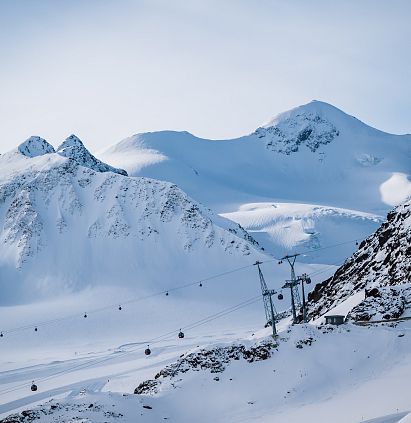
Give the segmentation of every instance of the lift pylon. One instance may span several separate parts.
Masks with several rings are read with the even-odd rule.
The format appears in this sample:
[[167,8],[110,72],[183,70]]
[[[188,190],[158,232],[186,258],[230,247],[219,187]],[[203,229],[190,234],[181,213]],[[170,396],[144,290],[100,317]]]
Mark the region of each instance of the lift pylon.
[[277,313],[271,296],[276,294],[276,290],[269,290],[267,286],[262,272],[260,268],[261,262],[258,261],[254,264],[257,265],[262,293],[267,324],[268,325],[272,326],[273,336],[274,338],[277,334],[276,327],[276,319]]
[[299,323],[297,321],[297,310],[299,310],[301,306],[301,302],[298,289],[299,281],[296,277],[295,272],[294,266],[296,258],[299,254],[295,254],[291,255],[287,255],[280,260],[287,260],[291,268],[291,279],[286,281],[282,288],[290,288],[291,298],[291,304],[293,316],[293,324]]

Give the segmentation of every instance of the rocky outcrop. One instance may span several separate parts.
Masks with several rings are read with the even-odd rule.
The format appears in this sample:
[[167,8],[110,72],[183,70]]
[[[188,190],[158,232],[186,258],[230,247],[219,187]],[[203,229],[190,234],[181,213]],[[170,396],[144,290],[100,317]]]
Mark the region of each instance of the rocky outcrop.
[[54,153],[55,151],[52,145],[42,138],[37,136],[32,136],[18,146],[18,152],[25,156],[30,158],[35,157],[46,154]]
[[372,321],[395,319],[399,318],[404,312],[407,304],[411,302],[411,288],[406,288],[402,289],[399,287],[394,288],[388,287],[382,287],[378,288],[374,288],[370,290],[366,290],[366,298],[349,312],[347,316],[347,321]]
[[303,146],[307,147],[311,152],[315,152],[320,146],[328,144],[339,136],[339,132],[335,125],[325,118],[314,112],[305,111],[280,120],[273,125],[258,128],[253,134],[257,137],[264,140],[268,149],[280,153],[288,155],[296,152]]
[[220,373],[224,371],[230,362],[242,359],[250,363],[268,359],[271,355],[272,351],[279,346],[274,341],[267,340],[248,348],[244,345],[232,345],[225,347],[218,347],[211,349],[202,349],[198,351],[187,354],[174,363],[167,366],[155,375],[154,380],[148,380],[139,384],[134,391],[135,394],[150,394],[157,393],[162,379],[172,379],[183,373],[190,371],[203,371],[207,370],[211,373]]
[[110,172],[117,173],[122,175],[127,176],[127,172],[122,169],[115,168],[101,161],[94,156],[87,150],[82,142],[76,135],[71,135],[58,147],[57,152],[59,155],[75,160],[79,164],[85,167],[87,167],[98,172]]
[[12,414],[0,420],[0,423],[17,423],[48,422],[57,422],[62,423],[67,422],[103,422],[120,420],[124,417],[123,413],[118,412],[115,405],[100,404],[81,401],[81,394],[80,398],[76,398],[74,402],[58,402],[52,399],[48,404],[41,405],[29,410],[24,410],[19,413]]
[[[352,312],[351,318],[356,319],[361,315],[365,319],[370,318],[375,314],[386,316],[398,316],[403,312],[401,293],[397,290],[379,289],[385,287],[395,287],[411,282],[411,199],[403,204],[398,206],[388,214],[387,219],[376,232],[361,243],[358,249],[336,272],[332,277],[321,283],[316,285],[315,289],[309,294],[310,310],[311,317],[315,318],[325,313],[355,293],[364,290],[376,295],[369,295],[361,306]],[[369,309],[371,304],[376,308],[372,313]]]

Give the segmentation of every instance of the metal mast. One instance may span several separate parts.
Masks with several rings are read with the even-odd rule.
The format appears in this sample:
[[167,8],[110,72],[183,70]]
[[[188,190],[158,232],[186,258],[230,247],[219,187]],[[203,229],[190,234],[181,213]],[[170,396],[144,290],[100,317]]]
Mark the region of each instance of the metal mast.
[[258,261],[254,264],[257,265],[258,270],[262,293],[267,324],[272,326],[273,336],[274,338],[277,334],[275,322],[276,318],[276,311],[272,299],[272,295],[276,294],[276,290],[269,290],[267,286],[262,272],[260,268],[261,262]]
[[303,319],[304,323],[307,323],[308,319],[307,312],[307,308],[305,299],[305,295],[304,284],[309,284],[311,283],[311,279],[308,275],[304,273],[298,278],[301,282],[302,292],[303,302],[302,307],[303,305]]
[[291,280],[287,280],[282,288],[290,288],[291,298],[291,302],[293,317],[293,323],[297,323],[297,309],[301,308],[301,303],[298,289],[299,281],[295,275],[294,263],[295,265],[296,257],[300,254],[294,254],[292,255],[287,255],[280,260],[287,260],[290,265],[291,269]]

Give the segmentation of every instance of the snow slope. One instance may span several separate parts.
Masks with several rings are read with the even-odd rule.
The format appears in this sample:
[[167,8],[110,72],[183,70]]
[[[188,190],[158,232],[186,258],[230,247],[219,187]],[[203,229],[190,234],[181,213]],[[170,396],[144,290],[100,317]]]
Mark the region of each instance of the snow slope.
[[173,184],[145,178],[126,177],[121,170],[116,173],[91,156],[78,139],[71,137],[55,152],[44,140],[37,138],[0,157],[0,278],[2,290],[1,304],[12,304],[67,293],[94,286],[126,286],[137,290],[149,288],[166,289],[179,281],[203,274],[212,269],[213,273],[241,266],[246,258],[248,263],[265,258],[253,239],[235,223],[215,215],[209,210],[195,202]]
[[[357,239],[362,240],[366,235],[374,230],[376,224],[380,223],[382,219],[378,215],[352,210],[326,206],[292,203],[250,203],[242,206],[236,211],[229,213],[223,213],[222,216],[239,223],[243,227],[270,253],[277,257],[282,257],[284,252],[296,250],[306,252],[300,256],[298,260],[310,263],[317,262],[332,264],[338,264],[346,257],[350,255]],[[340,243],[332,248],[326,248]]]
[[[3,403],[0,407],[0,417],[32,408],[42,422],[58,421],[62,423],[78,420],[86,422],[132,422],[136,421],[155,422],[166,420],[178,422],[268,422],[291,423],[303,420],[314,422],[357,423],[365,420],[389,415],[383,422],[399,422],[410,410],[410,400],[406,394],[411,368],[410,324],[405,322],[395,327],[379,326],[365,328],[348,325],[337,329],[307,325],[286,328],[275,343],[267,337],[267,331],[254,334],[244,334],[234,342],[226,337],[213,336],[212,342],[200,337],[192,337],[182,340],[174,339],[156,346],[151,356],[145,357],[141,350],[121,355],[120,349],[98,353],[103,360],[88,367],[72,370],[73,360],[64,360],[54,363],[43,363],[0,373],[6,379],[8,388],[18,384],[23,375],[39,379],[58,370],[68,370],[57,378],[39,382],[39,390],[35,393],[26,392],[25,397],[2,395]],[[259,359],[233,354],[231,359],[223,360],[223,349],[245,348],[249,350],[264,343],[273,345]],[[139,395],[133,395],[134,388],[144,381],[151,379],[158,373],[156,390]],[[74,364],[89,362],[97,355],[94,353],[88,357],[76,357]],[[29,422],[28,418],[18,415],[12,421]],[[166,370],[174,367],[175,371],[171,376]],[[181,365],[184,361],[191,362],[192,366]]]
[[[263,327],[265,322],[255,261],[263,260],[262,268],[270,288],[279,289],[290,270],[266,256],[243,229],[231,221],[218,216],[192,200],[173,184],[141,177],[131,177],[102,168],[103,164],[91,160],[84,146],[76,141],[74,151],[63,155],[39,137],[0,157],[0,237],[2,244],[0,259],[1,284],[0,331],[1,358],[0,363],[0,411],[3,415],[50,400],[67,402],[63,412],[79,412],[83,388],[88,388],[87,401],[122,404],[126,399],[120,395],[104,394],[108,390],[123,392],[135,387],[137,380],[150,378],[154,370],[174,360],[186,350],[215,341],[230,342]],[[332,266],[300,265],[296,271],[311,273],[316,281],[332,270]],[[97,422],[101,411],[106,418],[114,418],[102,404],[92,412]],[[176,345],[175,336],[181,326],[187,332],[184,341]],[[289,298],[286,292],[283,303],[275,302],[280,311],[289,308]],[[142,352],[149,342],[154,353],[147,360]],[[29,389],[32,379],[38,383],[39,390],[33,394]],[[61,422],[66,417],[51,416]]]
[[[96,167],[85,148],[76,141],[75,155],[62,155],[41,138],[34,138],[0,157],[0,309],[0,332],[5,336],[1,359],[15,363],[27,360],[25,345],[30,342],[30,352],[38,351],[40,357],[54,355],[56,359],[62,354],[108,348],[115,342],[126,343],[135,338],[150,339],[151,332],[159,329],[175,330],[188,316],[194,320],[252,298],[260,299],[260,287],[255,261],[264,261],[263,270],[270,288],[279,289],[289,274],[289,267],[280,265],[262,251],[246,231],[231,221],[221,217],[191,199],[174,184],[146,178],[131,177]],[[241,320],[231,319],[237,326],[250,328],[263,326],[265,322],[261,304],[252,302]],[[334,266],[301,265],[297,268],[299,272],[318,272],[314,280],[332,273]],[[288,292],[283,302],[277,305],[280,312],[289,307]]]
[[[263,218],[266,203],[284,204],[286,210],[289,202],[303,205],[299,213],[304,214],[307,207],[324,206],[329,209],[334,208],[335,217],[341,208],[352,210],[341,214],[342,227],[361,239],[379,226],[373,218],[362,220],[363,225],[359,224],[358,211],[381,216],[395,203],[402,201],[410,194],[411,156],[411,135],[396,135],[388,134],[368,126],[357,119],[326,103],[315,101],[279,115],[269,123],[249,135],[234,140],[211,140],[201,139],[186,132],[168,131],[138,134],[122,141],[102,153],[105,160],[113,165],[124,167],[130,174],[157,178],[174,182],[193,197],[220,213],[234,213],[252,205],[255,210],[261,209]],[[312,220],[317,235],[310,242],[325,245],[324,231],[320,231],[323,219],[318,216]],[[278,249],[278,244],[267,231],[264,236],[264,248],[272,251]],[[226,214],[231,218],[243,221],[243,217],[237,214]],[[329,262],[330,258],[325,256],[324,262]],[[287,221],[287,213],[282,218]],[[337,241],[337,233],[332,240]]]

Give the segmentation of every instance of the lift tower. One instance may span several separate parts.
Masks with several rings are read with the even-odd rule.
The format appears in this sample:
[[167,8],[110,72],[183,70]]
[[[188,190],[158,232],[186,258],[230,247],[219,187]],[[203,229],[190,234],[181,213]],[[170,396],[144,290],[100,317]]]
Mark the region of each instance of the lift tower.
[[291,303],[293,318],[293,324],[299,323],[297,321],[297,314],[296,310],[300,308],[301,304],[298,287],[300,281],[296,278],[294,266],[296,258],[299,254],[294,254],[292,255],[287,255],[280,260],[287,260],[290,265],[291,269],[291,279],[286,281],[282,288],[290,288],[291,298]]
[[302,274],[302,275],[298,277],[298,280],[301,281],[302,294],[303,300],[302,299],[303,315],[303,319],[304,323],[308,323],[307,306],[305,296],[304,284],[310,284],[311,282],[311,278],[305,273]]
[[260,268],[261,262],[258,261],[254,264],[257,265],[259,276],[264,305],[267,323],[267,324],[272,326],[273,337],[277,336],[276,325],[276,315],[277,315],[272,299],[272,295],[276,294],[276,290],[269,290],[267,286],[262,272]]

